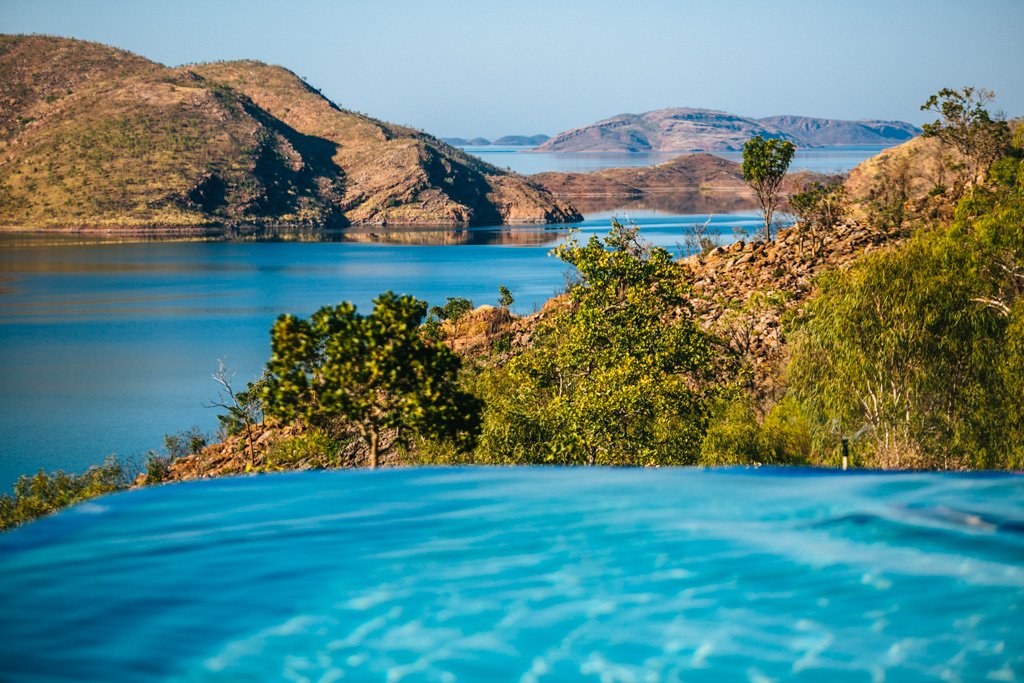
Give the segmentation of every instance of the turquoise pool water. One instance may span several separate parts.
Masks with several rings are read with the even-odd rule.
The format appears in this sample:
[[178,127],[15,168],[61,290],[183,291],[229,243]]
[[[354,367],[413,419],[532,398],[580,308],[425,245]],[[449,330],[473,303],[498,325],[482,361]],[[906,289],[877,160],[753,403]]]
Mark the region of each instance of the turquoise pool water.
[[791,470],[645,470],[469,469],[307,473],[209,481],[146,489],[103,498],[0,536],[0,679],[18,681],[624,681],[1010,681],[1024,675],[1024,478],[1010,475],[846,474]]

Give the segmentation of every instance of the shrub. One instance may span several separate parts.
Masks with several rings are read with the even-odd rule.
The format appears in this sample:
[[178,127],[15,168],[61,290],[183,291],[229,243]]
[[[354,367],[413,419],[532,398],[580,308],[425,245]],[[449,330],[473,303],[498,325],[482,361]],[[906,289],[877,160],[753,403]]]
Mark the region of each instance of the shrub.
[[36,475],[20,477],[14,486],[13,494],[0,496],[0,530],[6,530],[91,498],[124,489],[129,485],[130,474],[116,456],[109,456],[103,464],[91,467],[84,474],[69,474],[59,471],[49,474],[41,470]]

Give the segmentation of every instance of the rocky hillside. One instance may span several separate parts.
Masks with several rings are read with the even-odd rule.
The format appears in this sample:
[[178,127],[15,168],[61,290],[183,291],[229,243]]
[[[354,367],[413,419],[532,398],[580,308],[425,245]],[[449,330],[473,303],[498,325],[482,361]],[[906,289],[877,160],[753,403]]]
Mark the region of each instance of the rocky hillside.
[[920,134],[920,129],[908,123],[897,121],[881,121],[875,120],[851,121],[795,116],[771,116],[759,120],[771,125],[795,139],[800,146],[808,146],[895,145],[906,141]]
[[813,248],[799,226],[780,230],[772,242],[737,242],[727,247],[716,248],[705,258],[691,257],[685,262],[693,273],[694,283],[692,305],[704,328],[726,340],[749,364],[752,371],[751,388],[761,398],[771,400],[777,397],[784,362],[785,338],[782,332],[782,317],[813,293],[815,276],[827,270],[844,266],[861,255],[902,240],[906,234],[897,230],[879,230],[851,220],[825,236],[818,248]]
[[760,123],[755,120],[719,111],[687,108],[668,108],[640,114],[625,114],[557,134],[538,147],[536,151],[551,152],[676,152],[739,150],[750,137],[757,136],[791,139],[787,135],[770,125]]
[[788,139],[802,147],[856,145],[883,145],[900,143],[917,134],[917,129],[907,123],[880,121],[844,121],[791,116],[780,116],[756,119],[714,110],[687,108],[668,108],[640,114],[625,114],[557,134],[539,147],[537,151],[554,152],[658,152],[739,151],[749,138],[758,135],[768,138]]
[[115,48],[81,41],[37,36],[0,36],[0,226],[20,228],[209,228],[215,230],[250,225],[323,227],[353,224],[465,224],[569,221],[579,219],[578,212],[522,177],[493,167],[424,133],[342,110],[286,69],[248,61],[169,68]]

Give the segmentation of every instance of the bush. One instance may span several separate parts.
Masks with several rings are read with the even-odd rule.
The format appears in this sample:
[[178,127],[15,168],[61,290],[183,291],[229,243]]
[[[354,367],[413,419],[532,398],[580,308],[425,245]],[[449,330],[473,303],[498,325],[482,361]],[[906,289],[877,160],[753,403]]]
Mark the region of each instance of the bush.
[[164,436],[164,447],[170,460],[173,460],[200,452],[208,443],[208,436],[202,432],[198,426],[194,426],[189,429],[175,434],[168,434]]
[[333,438],[322,430],[312,429],[299,435],[278,440],[269,447],[264,463],[263,469],[269,471],[308,469],[323,469],[342,466],[341,450],[344,444]]
[[798,404],[791,399],[784,400],[773,407],[761,422],[758,419],[752,402],[747,397],[723,403],[718,414],[711,422],[701,448],[701,465],[793,465],[806,464],[810,461],[812,438],[811,426],[801,413]]
[[13,488],[13,494],[0,497],[0,530],[6,530],[40,517],[51,514],[61,509],[98,496],[127,488],[130,482],[130,475],[120,461],[114,456],[109,456],[102,465],[94,466],[82,474],[69,474],[59,471],[49,474],[41,470],[35,476],[21,476]]

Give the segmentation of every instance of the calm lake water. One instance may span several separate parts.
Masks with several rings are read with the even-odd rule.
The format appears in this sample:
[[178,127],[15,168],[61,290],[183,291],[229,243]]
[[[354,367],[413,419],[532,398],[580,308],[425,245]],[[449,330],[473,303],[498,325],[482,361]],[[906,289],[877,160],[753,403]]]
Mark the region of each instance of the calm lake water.
[[647,681],[1014,681],[1024,674],[1024,478],[1010,475],[850,474],[792,470],[577,470],[513,468],[299,473],[207,481],[144,489],[97,499],[0,536],[0,679],[16,681],[461,681],[581,681],[635,683]]
[[[568,172],[588,172],[615,167],[647,166],[662,163],[680,156],[679,152],[667,153],[538,153],[527,147],[497,146],[466,146],[464,150],[496,166],[525,174],[531,174],[549,171]],[[792,170],[806,170],[824,173],[838,173],[847,171],[863,161],[885,150],[886,146],[851,146],[798,149],[791,166]],[[741,152],[712,152],[718,156],[740,162]]]
[[[269,328],[281,313],[308,315],[321,306],[347,300],[368,311],[376,294],[389,289],[443,305],[446,296],[464,296],[479,304],[496,303],[499,284],[509,287],[516,298],[515,311],[528,314],[564,287],[566,266],[548,252],[569,234],[567,226],[447,231],[411,230],[379,234],[350,232],[333,242],[158,242],[118,243],[94,239],[0,235],[0,435],[0,488],[7,489],[18,476],[43,468],[81,471],[111,453],[135,457],[162,446],[162,435],[197,426],[211,433],[216,427],[215,411],[203,406],[217,396],[211,376],[221,358],[237,372],[236,388],[257,377],[269,356]],[[685,227],[707,216],[667,216],[654,212],[630,211],[647,240],[676,251]],[[712,228],[719,243],[730,243],[757,225],[759,218],[750,213],[715,215]],[[578,226],[582,239],[607,232],[611,217],[599,213]]]

